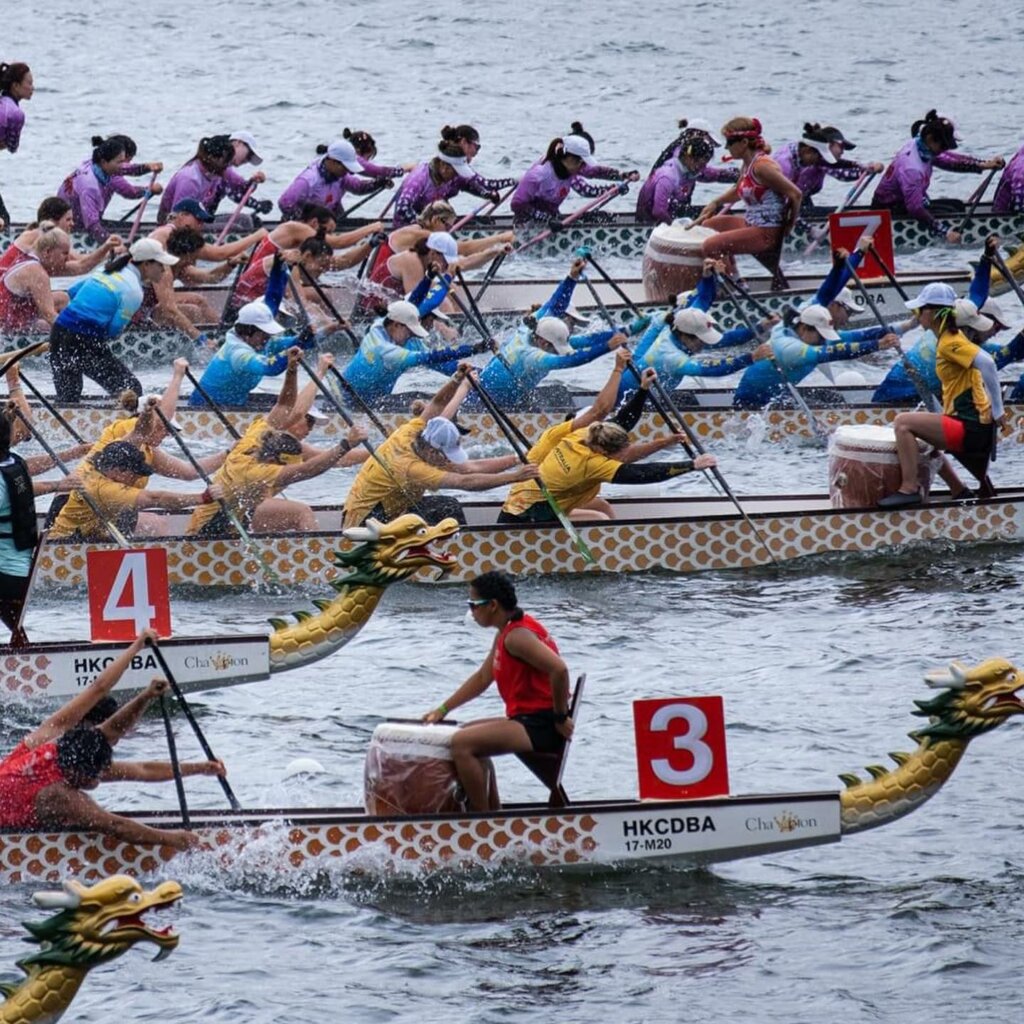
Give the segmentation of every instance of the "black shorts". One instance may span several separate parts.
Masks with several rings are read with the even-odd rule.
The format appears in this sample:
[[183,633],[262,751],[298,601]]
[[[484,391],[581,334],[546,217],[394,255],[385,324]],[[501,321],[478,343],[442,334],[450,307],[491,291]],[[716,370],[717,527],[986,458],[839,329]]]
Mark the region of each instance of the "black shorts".
[[22,601],[27,593],[30,576],[18,576],[0,573],[0,601]]
[[500,524],[525,524],[558,522],[557,518],[547,500],[534,503],[521,513],[513,513],[507,512],[503,509],[499,514],[497,521]]
[[524,726],[530,739],[534,752],[543,753],[561,753],[565,744],[565,738],[556,730],[553,711],[539,711],[530,713],[512,716],[512,720],[518,722]]

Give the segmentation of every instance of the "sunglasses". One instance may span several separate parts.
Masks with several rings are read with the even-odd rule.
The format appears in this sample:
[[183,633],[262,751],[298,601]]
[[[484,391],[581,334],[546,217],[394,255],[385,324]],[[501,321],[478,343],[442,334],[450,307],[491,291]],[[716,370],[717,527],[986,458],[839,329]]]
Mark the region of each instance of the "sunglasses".
[[473,608],[480,607],[490,603],[490,599],[467,599],[467,606],[472,609]]

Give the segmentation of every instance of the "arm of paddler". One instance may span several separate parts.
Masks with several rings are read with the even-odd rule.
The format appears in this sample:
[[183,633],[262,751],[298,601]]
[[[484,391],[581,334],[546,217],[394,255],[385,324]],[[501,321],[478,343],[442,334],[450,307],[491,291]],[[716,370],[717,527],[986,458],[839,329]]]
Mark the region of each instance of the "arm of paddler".
[[967,298],[980,310],[989,297],[991,276],[992,258],[992,253],[998,250],[998,238],[993,235],[986,239],[984,250],[975,268]]
[[301,351],[293,345],[283,354],[285,361],[285,375],[281,388],[274,405],[266,417],[267,424],[274,429],[284,429],[294,417],[298,393],[297,376]]
[[1001,425],[1005,415],[1002,397],[1002,390],[995,361],[990,354],[983,349],[979,349],[971,364],[980,374],[991,404],[992,420]]
[[[174,780],[174,770],[170,762],[162,761],[115,761],[101,777],[103,783],[128,781],[147,782],[166,782]],[[227,772],[220,761],[200,761],[198,762],[179,762],[178,766],[183,777],[202,776],[225,776]]]
[[459,686],[453,694],[424,716],[423,720],[428,723],[434,723],[444,718],[452,711],[478,697],[488,689],[493,680],[493,649],[481,665]]

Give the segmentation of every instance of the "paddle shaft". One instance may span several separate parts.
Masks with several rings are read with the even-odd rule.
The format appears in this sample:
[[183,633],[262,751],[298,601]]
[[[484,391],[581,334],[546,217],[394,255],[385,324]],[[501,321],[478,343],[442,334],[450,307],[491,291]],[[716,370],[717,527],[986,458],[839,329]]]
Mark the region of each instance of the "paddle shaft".
[[1017,296],[1020,302],[1024,305],[1024,291],[1020,284],[1010,271],[1001,253],[996,250],[992,256],[992,260],[995,265]]
[[[167,663],[162,651],[156,641],[147,638],[147,645],[152,649],[164,675],[171,687],[179,704],[195,734],[207,759],[211,761],[218,760],[214,754],[203,733],[187,701]],[[233,810],[240,810],[241,806],[226,778],[222,776],[217,776],[219,783]]]
[[382,182],[379,185],[358,202],[351,207],[345,210],[340,222],[343,224],[350,219],[353,213],[382,192],[386,187]]
[[968,207],[964,217],[955,229],[959,233],[963,233],[970,224],[973,219],[974,213],[989,185],[995,175],[1000,168],[994,166],[975,192],[971,196],[968,201]]
[[[119,546],[126,548],[130,546],[126,537],[102,512],[90,494],[83,488],[78,491],[95,516],[100,521]],[[69,469],[30,421],[18,407],[14,405],[14,414],[26,427],[45,452],[54,462],[57,467],[67,476],[71,475]]]
[[298,264],[299,271],[306,283],[311,286],[329,311],[334,317],[355,350],[359,349],[359,340],[351,328],[348,322],[339,312],[322,286],[303,264]]
[[[600,266],[587,248],[583,247],[578,251],[594,268],[605,281],[622,300],[634,316],[641,317],[641,313],[637,306],[632,302],[618,283]],[[591,284],[590,289],[593,296],[607,316],[607,311],[598,298],[596,290]],[[608,317],[610,326],[613,322]]]
[[908,294],[900,284],[893,271],[884,260],[883,260],[872,242],[868,248],[882,269],[891,286],[895,288],[900,297],[905,301],[909,298]]
[[381,435],[386,438],[389,433],[386,426],[373,409],[369,406],[358,392],[333,365],[328,368],[329,372],[337,382],[340,388],[358,405],[360,410],[370,421]]
[[729,283],[743,298],[747,300],[756,312],[765,319],[771,318],[772,314],[770,310],[747,288],[745,284],[734,278],[729,275],[723,274],[723,277],[727,278]]
[[142,218],[149,200],[152,195],[151,190],[156,181],[157,176],[159,172],[153,171],[144,195],[141,201],[138,205],[136,215],[125,243],[126,246],[131,244],[139,230],[141,226]]
[[25,615],[36,581],[39,563],[39,559],[48,531],[44,528],[39,534],[33,552],[28,577],[28,582],[19,612],[16,628],[12,633],[12,640],[19,632],[23,632],[23,626]]
[[[865,171],[855,182],[842,201],[833,212],[840,213],[855,202],[864,192],[878,172],[872,171]],[[821,242],[829,234],[829,223],[827,219],[820,227],[812,233],[812,239],[804,252],[804,257],[811,255],[817,248]]]
[[234,440],[240,440],[241,436],[234,424],[229,420],[219,405],[213,399],[192,372],[190,368],[186,368],[185,373],[195,390],[215,414]]
[[487,327],[466,286],[460,272],[457,272],[462,286],[473,309],[468,308],[456,292],[450,290],[449,295],[461,311],[468,322],[475,327],[485,341],[489,343],[494,355],[511,376],[516,377],[514,369],[500,349],[500,347]]
[[221,244],[230,232],[245,205],[255,191],[258,183],[256,182],[251,182],[246,189],[238,203],[235,209],[229,217],[222,230],[216,239],[215,244]]
[[191,823],[174,734],[166,701],[165,695],[161,693],[159,697],[159,703],[164,725],[168,749],[169,758],[180,807],[183,828],[190,829]]
[[218,323],[218,328],[222,330],[226,326],[231,314],[231,305],[241,277],[251,263],[252,258],[259,243],[256,243],[252,248],[247,259],[239,264],[225,297],[224,303]]
[[449,231],[450,234],[453,234],[480,215],[485,208],[489,206],[492,208],[487,211],[487,216],[492,215],[514,192],[518,185],[513,185],[493,203],[489,200],[480,205],[470,212],[455,222]]
[[79,444],[85,443],[83,438],[23,373],[19,376],[22,382],[58,424],[62,426],[71,437]]

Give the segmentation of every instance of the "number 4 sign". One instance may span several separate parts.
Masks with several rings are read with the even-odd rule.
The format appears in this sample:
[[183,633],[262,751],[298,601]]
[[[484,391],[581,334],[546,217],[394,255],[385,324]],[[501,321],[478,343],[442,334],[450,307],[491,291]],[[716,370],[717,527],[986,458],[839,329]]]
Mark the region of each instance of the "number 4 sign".
[[636,700],[633,705],[640,799],[685,799],[727,795],[729,791],[723,700],[720,696]]
[[131,641],[145,628],[154,628],[159,636],[170,636],[171,628],[166,549],[160,548],[133,550],[97,550],[87,552],[87,567],[91,636],[93,642],[102,640]]

